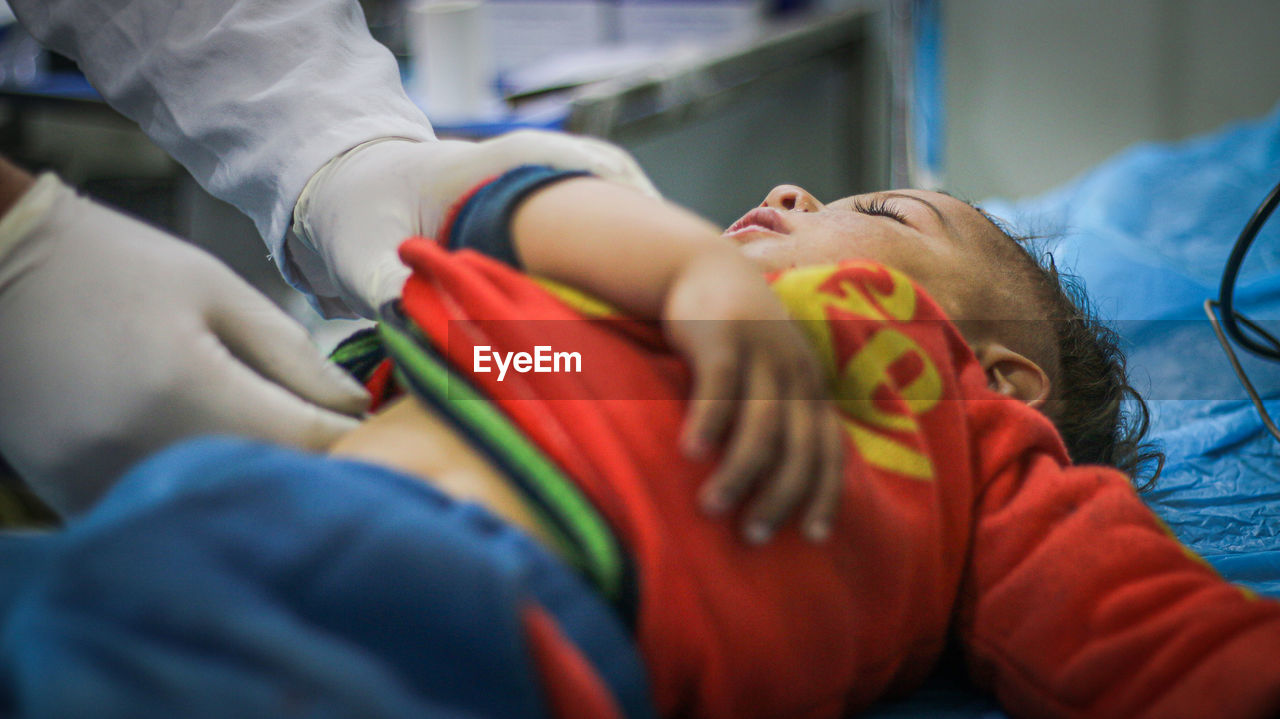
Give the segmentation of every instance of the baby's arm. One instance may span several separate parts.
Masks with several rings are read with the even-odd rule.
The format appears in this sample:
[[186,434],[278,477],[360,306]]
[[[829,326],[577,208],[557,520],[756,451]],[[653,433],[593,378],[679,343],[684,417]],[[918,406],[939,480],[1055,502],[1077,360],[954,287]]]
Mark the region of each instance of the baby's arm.
[[[1011,715],[1043,717],[1280,717],[1280,604],[1224,582],[1211,567],[1178,542],[1133,491],[1127,477],[1103,467],[1063,467],[1050,455],[1010,451],[1004,460],[987,459],[991,479],[979,496],[972,553],[960,602],[958,627],[976,680],[994,691]],[[991,440],[1011,449],[1048,428],[1025,422]],[[988,401],[976,414],[980,423],[1009,409]]]
[[629,188],[592,177],[578,177],[561,181],[536,191],[519,206],[511,221],[512,239],[526,271],[574,287],[644,319],[661,319],[666,300],[678,276],[692,262],[700,258],[722,263],[726,272],[735,273],[744,268],[751,276],[751,284],[765,287],[762,279],[709,222],[673,204],[641,194]]
[[687,452],[704,455],[732,429],[723,460],[702,491],[703,505],[712,513],[722,512],[742,498],[762,475],[772,476],[745,517],[745,531],[751,541],[765,541],[790,511],[809,497],[804,527],[811,539],[827,535],[837,505],[844,449],[838,423],[825,395],[823,377],[815,356],[761,276],[709,223],[676,206],[599,179],[582,177],[557,182],[533,192],[517,209],[510,222],[515,248],[526,271],[575,287],[644,319],[661,319],[669,341],[690,363],[695,377],[693,399],[683,435]]

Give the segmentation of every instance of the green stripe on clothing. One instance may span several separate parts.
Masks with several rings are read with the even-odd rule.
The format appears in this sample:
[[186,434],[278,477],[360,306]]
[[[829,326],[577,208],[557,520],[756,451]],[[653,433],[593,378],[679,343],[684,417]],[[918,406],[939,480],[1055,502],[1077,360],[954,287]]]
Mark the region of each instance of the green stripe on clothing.
[[[544,452],[531,442],[490,400],[479,393],[462,377],[420,344],[419,340],[384,320],[377,327],[383,344],[394,359],[401,378],[424,394],[436,406],[487,448],[510,474],[518,474],[516,485],[524,491],[537,493],[539,501],[530,501],[529,506],[540,523],[563,549],[564,556],[593,582],[608,599],[617,600],[621,596],[625,563],[621,548],[611,529],[577,487]],[[552,521],[539,511],[541,506],[558,515],[559,522]],[[567,530],[573,536],[565,537],[560,528]]]

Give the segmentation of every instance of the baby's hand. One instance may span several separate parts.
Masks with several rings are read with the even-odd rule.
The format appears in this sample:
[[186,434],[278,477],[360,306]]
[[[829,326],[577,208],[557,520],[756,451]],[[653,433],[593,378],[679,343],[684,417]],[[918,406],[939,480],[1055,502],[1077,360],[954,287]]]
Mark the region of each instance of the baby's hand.
[[795,508],[807,499],[802,531],[813,541],[822,541],[830,533],[842,486],[844,448],[838,418],[828,397],[819,362],[809,344],[756,269],[733,250],[709,252],[690,261],[672,285],[662,317],[669,342],[691,363],[694,379],[692,401],[682,434],[683,451],[692,458],[704,458],[722,439],[727,441],[722,462],[700,492],[703,510],[715,516],[733,508],[755,488],[757,496],[744,515],[743,532],[748,543],[766,543]]

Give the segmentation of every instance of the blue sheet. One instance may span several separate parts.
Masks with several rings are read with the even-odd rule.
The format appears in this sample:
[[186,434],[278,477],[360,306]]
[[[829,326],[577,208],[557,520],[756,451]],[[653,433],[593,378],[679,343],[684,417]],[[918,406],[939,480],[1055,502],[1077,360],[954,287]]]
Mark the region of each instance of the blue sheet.
[[474,505],[456,502],[424,483],[366,463],[333,459],[241,440],[210,438],[187,442],[154,457],[130,472],[91,513],[56,534],[0,534],[0,716],[43,717],[147,718],[414,717],[505,717],[539,719],[549,716],[521,617],[526,606],[538,605],[595,668],[628,717],[654,717],[643,665],[622,619],[575,574],[526,536]]

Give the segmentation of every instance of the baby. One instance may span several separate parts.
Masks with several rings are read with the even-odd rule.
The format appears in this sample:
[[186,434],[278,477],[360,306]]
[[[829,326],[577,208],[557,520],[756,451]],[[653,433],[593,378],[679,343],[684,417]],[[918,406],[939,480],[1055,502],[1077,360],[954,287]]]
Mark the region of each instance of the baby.
[[[860,258],[875,260],[904,272],[929,294],[957,324],[998,391],[1039,408],[1052,418],[1076,464],[1109,464],[1135,477],[1153,461],[1163,461],[1159,453],[1141,443],[1148,424],[1146,404],[1128,383],[1115,334],[1089,315],[1083,292],[1052,267],[1042,267],[1023,245],[982,211],[943,193],[910,190],[859,195],[824,204],[797,186],[785,185],[772,189],[762,204],[732,225],[724,235],[741,244],[743,254],[767,271]],[[1126,417],[1121,406],[1125,399],[1133,400],[1133,417]]]
[[[399,303],[386,309],[379,337],[363,336],[338,354],[367,370],[373,394],[388,398],[392,365],[414,396],[369,421],[336,449],[408,470],[456,496],[474,499],[530,533],[581,574],[631,628],[648,670],[657,711],[664,716],[840,716],[919,685],[952,637],[959,641],[975,679],[1015,714],[1037,716],[1271,716],[1280,705],[1280,607],[1229,585],[1176,542],[1136,496],[1125,474],[1100,466],[1074,466],[1047,415],[1061,426],[1075,459],[1135,467],[1144,459],[1119,410],[1128,388],[1111,339],[1095,327],[1021,247],[975,209],[943,194],[905,191],[859,196],[824,205],[798,188],[781,186],[722,235],[694,216],[600,181],[542,168],[521,168],[484,185],[463,200],[439,240],[410,239],[401,254],[413,271]],[[498,377],[472,362],[479,348],[514,353],[538,344],[581,355],[581,371]],[[756,501],[744,511],[749,539],[767,540],[777,520],[807,498],[806,533],[829,540],[818,548],[785,531],[767,548],[747,547],[724,522],[709,521],[697,508],[723,512],[752,492]],[[697,451],[730,437],[720,458]],[[804,378],[824,377],[831,403]]]

